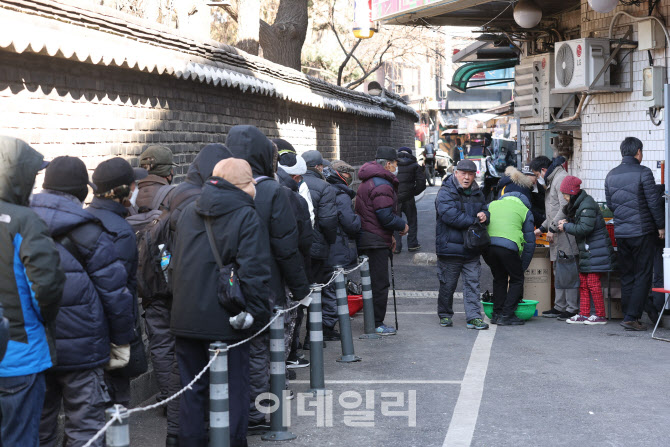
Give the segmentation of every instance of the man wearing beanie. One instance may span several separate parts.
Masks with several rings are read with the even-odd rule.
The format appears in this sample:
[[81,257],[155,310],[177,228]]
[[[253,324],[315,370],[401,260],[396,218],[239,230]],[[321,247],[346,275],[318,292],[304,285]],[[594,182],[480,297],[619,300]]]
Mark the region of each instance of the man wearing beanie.
[[387,307],[389,283],[388,263],[389,257],[396,248],[396,242],[393,236],[394,231],[399,231],[400,236],[406,235],[410,229],[406,223],[398,214],[398,204],[397,193],[399,182],[396,176],[398,155],[396,149],[386,146],[377,147],[375,161],[364,164],[359,171],[359,178],[362,182],[357,191],[355,206],[355,211],[361,219],[361,230],[359,234],[357,243],[359,251],[369,258],[370,272],[374,306],[376,333],[384,336],[396,334],[396,329],[384,323]]
[[352,200],[355,196],[355,192],[349,188],[353,180],[354,172],[354,168],[342,160],[334,160],[330,167],[324,169],[326,179],[336,191],[336,202],[338,213],[338,225],[336,242],[330,246],[328,263],[331,265],[336,265],[348,268],[355,266],[358,262],[358,255],[355,240],[361,228],[361,221],[359,216],[355,214]]
[[[581,180],[573,176],[566,176],[559,189],[568,202],[565,208],[566,219],[561,220],[558,227],[559,231],[574,235],[579,249],[579,268],[580,312],[567,320],[568,324],[575,324],[598,325],[607,323],[604,300],[600,278],[601,273],[610,271],[615,268],[615,255],[604,219],[597,204],[593,198],[580,188]],[[591,297],[595,307],[596,315],[591,315]]]
[[[138,182],[139,193],[137,199],[137,206],[141,213],[151,209],[153,200],[158,194],[160,189],[172,183],[174,162],[173,161],[173,153],[169,148],[159,145],[151,145],[140,155],[139,162],[140,166],[148,171],[148,176]],[[172,190],[159,206],[166,207],[173,192]]]
[[489,218],[488,233],[491,239],[490,247],[483,257],[493,272],[493,293],[494,307],[491,323],[501,325],[523,325],[524,321],[518,318],[514,313],[523,294],[524,274],[531,261],[535,250],[534,224],[529,196],[522,191],[506,191],[499,199],[492,202],[488,206]]
[[23,141],[12,137],[0,136],[0,243],[0,303],[10,324],[8,345],[0,365],[0,387],[3,391],[0,400],[0,442],[5,446],[39,445],[38,429],[45,398],[45,371],[52,367],[56,359],[53,347],[53,332],[45,330],[52,325],[57,315],[65,282],[65,276],[55,244],[49,235],[46,225],[29,206],[29,198],[32,191],[37,173],[47,165],[42,155]]
[[[230,345],[250,337],[262,328],[270,319],[273,293],[270,289],[272,256],[267,230],[255,208],[254,195],[258,196],[261,184],[255,184],[249,164],[242,159],[228,158],[217,163],[213,170],[213,176],[206,181],[198,198],[183,210],[173,246],[173,264],[174,286],[171,328],[177,339],[176,345],[182,385],[186,387],[210,360],[209,346],[212,341],[221,341]],[[228,350],[227,354],[230,442],[230,447],[246,447],[250,400],[256,399],[250,395],[250,343],[244,343]],[[180,446],[204,446],[208,444],[207,421],[209,381],[207,373],[180,397],[179,442]],[[224,266],[235,262],[235,271],[245,299],[245,312],[254,319],[247,328],[236,325],[235,316],[219,303],[217,284],[220,280],[215,252]],[[207,228],[208,223],[211,229],[211,243]]]
[[[306,273],[310,271],[311,261],[310,253],[313,239],[313,229],[310,214],[311,197],[309,197],[309,191],[305,184],[309,203],[300,193],[300,187],[303,182],[302,177],[307,171],[306,165],[302,157],[298,156],[290,143],[282,139],[272,139],[278,151],[278,165],[277,176],[280,183],[287,191],[293,214],[295,215],[299,234],[299,247]],[[286,358],[287,368],[291,369],[309,366],[309,361],[298,355],[300,329],[303,319],[304,310],[302,306],[286,314],[285,323]],[[295,376],[295,372],[287,370],[287,379]]]
[[[40,427],[40,445],[54,445],[57,437],[58,418],[62,401],[65,414],[65,444],[86,443],[105,423],[105,410],[111,403],[104,380],[104,370],[122,368],[129,362],[130,344],[134,337],[135,315],[134,297],[128,289],[128,274],[116,252],[113,236],[95,216],[82,208],[82,202],[87,195],[88,175],[85,164],[78,158],[65,156],[54,159],[46,170],[42,193],[34,195],[31,205],[33,209],[47,224],[49,232],[56,242],[61,264],[67,275],[59,312],[53,327],[58,363],[46,373],[46,397]],[[104,441],[100,439],[93,445],[102,446]],[[128,171],[126,182],[134,178]]]
[[[96,187],[96,192],[90,205],[86,210],[99,219],[104,227],[112,236],[118,257],[125,268],[127,276],[126,286],[133,297],[133,306],[134,336],[131,343],[142,343],[137,297],[137,272],[138,264],[135,232],[125,218],[128,214],[128,210],[123,204],[136,188],[136,173],[125,159],[118,157],[99,163],[92,176],[93,182]],[[113,403],[128,407],[130,403],[130,377],[126,372],[124,368],[118,370],[106,371],[105,376]]]
[[[426,188],[425,168],[419,165],[416,158],[412,153],[412,150],[407,147],[401,147],[398,151],[398,173],[397,177],[399,181],[398,193],[399,209],[400,213],[405,215],[409,228],[409,232],[407,236],[408,248],[410,252],[421,250],[418,240],[418,230],[417,213],[415,197],[422,193]],[[397,231],[394,235],[396,242],[396,248],[394,252],[397,254],[402,251],[402,238]]]
[[622,325],[626,330],[642,331],[648,328],[637,320],[641,317],[646,299],[652,284],[653,262],[656,240],[665,238],[665,217],[662,209],[656,205],[660,199],[651,169],[641,164],[643,157],[643,143],[635,137],[627,137],[621,144],[622,163],[607,174],[605,182],[605,192],[607,204],[614,214],[614,227],[618,250],[619,268],[621,276],[622,307],[625,315]]
[[[283,306],[287,304],[286,289],[290,291],[295,301],[302,300],[309,292],[309,285],[300,254],[296,219],[289,211],[291,206],[285,189],[275,179],[277,155],[275,146],[258,128],[248,125],[239,125],[232,128],[227,135],[226,144],[233,156],[247,161],[251,167],[252,173],[257,184],[255,201],[256,211],[269,236],[272,255],[270,266],[271,275],[270,286],[274,296],[272,304]],[[255,404],[256,396],[269,390],[270,365],[268,332],[252,340],[250,356],[250,373],[251,389],[249,417],[250,428],[261,430],[270,429],[265,419],[265,415],[259,412]]]
[[[335,190],[327,183],[323,174],[324,162],[321,152],[314,150],[310,150],[301,155],[308,169],[302,178],[309,188],[315,211],[314,235],[311,250],[311,262],[310,283],[326,283],[332,275],[334,266],[328,263],[330,246],[335,243],[338,224],[338,219]],[[322,296],[323,332],[325,341],[335,341],[340,340],[340,334],[334,328],[338,318],[337,311],[336,297],[331,289],[324,289]],[[310,345],[307,336],[304,346]]]

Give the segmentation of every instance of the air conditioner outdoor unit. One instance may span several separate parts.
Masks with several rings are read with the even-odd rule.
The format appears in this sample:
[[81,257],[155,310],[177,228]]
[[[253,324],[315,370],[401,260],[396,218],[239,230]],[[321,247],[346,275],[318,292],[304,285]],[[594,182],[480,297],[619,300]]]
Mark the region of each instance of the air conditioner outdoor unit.
[[610,44],[609,39],[597,38],[584,38],[555,43],[555,87],[551,92],[560,93],[568,93],[583,92],[591,89],[606,88],[610,86],[610,70],[606,70],[594,84],[594,80],[604,66],[610,54]]
[[[551,122],[551,113],[557,113],[568,99],[568,95],[555,94],[551,92],[554,85],[554,53],[545,53],[539,55],[524,57],[520,59],[520,64],[515,67],[515,76],[514,97],[515,115],[521,119],[521,124],[541,124]],[[564,110],[564,116],[575,108],[571,105]]]

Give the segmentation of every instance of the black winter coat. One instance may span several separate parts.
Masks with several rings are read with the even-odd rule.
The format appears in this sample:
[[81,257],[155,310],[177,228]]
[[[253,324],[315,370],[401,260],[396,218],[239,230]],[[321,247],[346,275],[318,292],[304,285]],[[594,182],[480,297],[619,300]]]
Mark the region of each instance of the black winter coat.
[[14,377],[39,373],[51,367],[55,360],[52,335],[44,329],[56,319],[65,281],[65,277],[58,252],[45,224],[29,206],[29,198],[36,175],[43,163],[43,156],[24,142],[15,138],[0,136],[0,302],[4,308],[4,315],[9,321],[9,344],[4,358],[0,363],[0,377]]
[[300,195],[298,183],[288,174],[279,167],[277,174],[280,184],[286,188],[293,213],[295,216],[298,230],[299,246],[299,250],[304,259],[310,258],[310,253],[313,240],[313,230],[307,201]]
[[326,260],[329,256],[329,246],[335,243],[337,235],[338,220],[335,190],[326,181],[323,175],[314,168],[308,168],[307,172],[303,176],[303,180],[308,186],[314,207],[315,218],[314,233],[314,237],[311,252],[311,257],[315,259]]
[[93,368],[108,363],[110,354],[110,342],[119,345],[129,344],[134,339],[134,299],[127,287],[127,272],[116,253],[112,234],[105,231],[98,218],[82,208],[80,203],[72,196],[62,193],[46,191],[33,197],[31,207],[46,223],[50,233],[55,240],[67,235],[76,249],[79,259],[75,258],[61,243],[56,243],[66,277],[65,286],[58,315],[53,327],[58,361],[56,370],[73,370]]
[[[272,256],[267,231],[254,208],[254,201],[249,195],[221,178],[212,177],[203,188],[201,196],[185,208],[178,223],[170,267],[174,280],[173,296],[170,325],[172,333],[179,337],[232,342],[247,338],[269,321],[272,292],[270,288]],[[208,240],[203,217],[212,217],[212,229],[223,264],[234,262],[238,265],[237,273],[246,302],[247,310],[254,318],[254,323],[250,329],[242,331],[234,330],[229,323],[230,314],[219,304],[217,295],[218,267]]]
[[[583,273],[600,272],[607,272],[616,268],[614,252],[604,219],[596,202],[592,197],[582,190],[575,200],[568,203],[564,210],[569,222],[564,225],[564,231],[569,234],[574,235],[579,249],[579,271]],[[555,237],[561,237],[560,233]]]
[[415,156],[405,151],[398,151],[398,172],[397,177],[399,181],[398,193],[398,201],[403,202],[407,201],[418,195],[426,189],[426,180],[424,168],[419,165]]
[[340,180],[329,176],[328,181],[336,191],[336,201],[338,216],[338,225],[336,243],[330,246],[328,265],[333,266],[349,267],[356,264],[358,256],[355,240],[361,228],[361,220],[359,216],[355,214],[352,201],[356,194],[345,184]]
[[659,199],[652,170],[642,165],[633,156],[624,156],[621,164],[613,169],[607,174],[605,182],[605,189],[607,205],[614,213],[615,237],[620,238],[632,238],[655,233],[660,229],[664,229],[664,214],[656,205]]
[[309,284],[299,250],[298,229],[295,217],[289,211],[291,207],[287,192],[275,179],[273,166],[274,146],[259,130],[252,126],[236,126],[229,132],[226,142],[229,149],[234,156],[246,160],[250,165],[257,182],[255,204],[256,210],[269,235],[272,254],[270,287],[278,300],[276,304],[283,305],[285,301],[285,283],[291,292],[294,300],[302,300],[309,292]]
[[435,202],[437,222],[436,229],[436,255],[441,256],[451,256],[465,258],[474,258],[480,255],[480,251],[467,251],[464,246],[464,232],[470,226],[479,221],[477,217],[478,212],[485,211],[486,202],[484,195],[475,181],[472,185],[470,194],[467,196],[453,173],[445,179],[439,191]]

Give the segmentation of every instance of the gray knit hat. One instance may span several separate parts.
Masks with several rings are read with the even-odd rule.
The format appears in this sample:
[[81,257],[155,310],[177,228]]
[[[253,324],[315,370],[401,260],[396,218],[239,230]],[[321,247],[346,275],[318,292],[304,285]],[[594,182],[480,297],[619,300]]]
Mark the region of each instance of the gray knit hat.
[[302,154],[302,158],[305,160],[307,167],[314,167],[318,165],[323,165],[324,161],[322,156],[320,152],[316,150],[311,150]]

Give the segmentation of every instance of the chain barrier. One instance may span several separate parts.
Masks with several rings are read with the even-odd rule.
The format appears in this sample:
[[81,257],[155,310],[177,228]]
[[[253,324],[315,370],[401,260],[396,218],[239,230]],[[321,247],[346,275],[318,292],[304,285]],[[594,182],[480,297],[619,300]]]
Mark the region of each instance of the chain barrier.
[[[365,258],[359,264],[349,270],[339,269],[333,272],[329,281],[324,284],[317,284],[310,288],[310,293],[293,306],[285,309],[279,310],[268,323],[250,337],[241,341],[227,346],[227,350],[237,347],[250,341],[258,336],[269,328],[272,324],[280,315],[291,311],[301,306],[309,306],[312,294],[315,290],[326,288],[335,281],[340,274],[349,274],[363,266],[369,260]],[[126,410],[127,415],[151,410],[162,406],[175,399],[187,391],[192,389],[192,387],[209,369],[219,354],[221,350],[209,350],[215,353],[202,370],[194,377],[192,381],[179,391],[173,395],[163,400],[148,406],[135,408]],[[112,426],[114,422],[121,421],[122,414],[117,407],[112,417],[83,447],[89,447]]]

